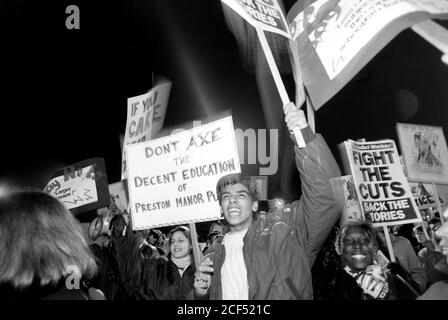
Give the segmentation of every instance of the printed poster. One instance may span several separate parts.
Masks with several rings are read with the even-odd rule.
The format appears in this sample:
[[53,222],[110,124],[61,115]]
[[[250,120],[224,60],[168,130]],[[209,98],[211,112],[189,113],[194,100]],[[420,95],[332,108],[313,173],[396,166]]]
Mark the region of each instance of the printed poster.
[[402,169],[394,140],[383,140],[371,142],[358,142],[351,140],[345,141],[348,158],[354,182],[364,219],[370,222],[375,226],[394,225],[413,223],[417,223],[422,220],[420,213],[416,205],[407,180]]
[[316,111],[340,90],[388,43],[403,30],[425,20],[433,18],[444,19],[448,18],[448,0],[311,0],[309,1],[297,1],[288,13],[287,18],[292,39],[291,50],[300,56],[300,66],[295,64],[294,68],[301,68],[304,83],[313,105]]
[[330,179],[333,192],[334,196],[339,202],[344,203],[339,224],[342,226],[349,222],[361,220],[363,219],[363,217],[358,198],[355,186],[351,175],[345,175],[347,176],[335,177]]
[[442,127],[401,123],[397,123],[397,132],[404,161],[408,178],[411,181],[427,182],[431,183],[448,184],[448,150]]

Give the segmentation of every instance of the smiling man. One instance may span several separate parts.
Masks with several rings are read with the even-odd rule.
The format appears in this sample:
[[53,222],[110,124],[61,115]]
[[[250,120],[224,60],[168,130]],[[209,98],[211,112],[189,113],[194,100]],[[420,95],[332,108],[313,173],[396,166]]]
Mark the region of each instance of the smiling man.
[[338,219],[342,204],[336,202],[332,192],[330,178],[340,175],[340,171],[334,158],[322,137],[318,134],[314,134],[308,126],[303,111],[297,108],[291,103],[285,106],[286,115],[285,119],[290,133],[297,125],[301,130],[306,144],[305,148],[300,149],[295,145],[296,164],[301,177],[302,195],[300,199],[284,207],[284,219],[263,225],[256,215],[257,208],[256,187],[248,178],[241,174],[233,174],[222,177],[217,184],[217,194],[222,213],[229,227],[229,231],[197,269],[195,283],[195,298],[234,300],[295,299],[312,299],[313,295],[310,270],[317,254],[332,227]]

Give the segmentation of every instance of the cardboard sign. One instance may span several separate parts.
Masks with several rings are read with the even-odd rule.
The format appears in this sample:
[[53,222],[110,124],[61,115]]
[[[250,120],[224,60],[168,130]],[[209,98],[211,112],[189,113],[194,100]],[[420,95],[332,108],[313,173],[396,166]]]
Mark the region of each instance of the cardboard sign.
[[431,183],[448,184],[448,150],[442,127],[401,123],[397,123],[396,127],[401,149],[408,178],[410,181],[427,182]]
[[385,140],[370,142],[356,142],[348,139],[345,144],[353,178],[363,214],[365,220],[370,222],[375,226],[380,226],[395,225],[420,222],[422,219],[419,211],[415,203],[406,178],[403,172],[394,140]]
[[[435,185],[425,183],[417,182],[409,182],[410,189],[414,197],[417,206],[419,210],[423,210],[432,207],[437,207],[437,203],[435,193],[433,189]],[[442,199],[439,200],[442,201]]]
[[125,146],[128,163],[128,184],[130,200],[130,208],[134,231],[138,230],[159,227],[220,219],[221,215],[216,195],[216,184],[220,177],[232,173],[240,173],[240,166],[236,144],[232,118],[227,117],[222,119],[173,135],[142,143]]
[[334,195],[337,200],[344,204],[340,218],[339,225],[342,226],[347,223],[353,221],[357,221],[363,219],[363,217],[352,176],[347,174],[346,176],[336,177],[330,179],[333,192]]
[[109,185],[109,191],[111,199],[114,202],[118,209],[122,211],[124,211],[128,209],[129,200],[128,199],[128,193],[127,189],[126,180],[125,180],[110,184]]
[[[150,140],[154,136],[159,132],[163,125],[171,87],[171,82],[167,82],[156,86],[146,93],[135,97],[128,98],[127,104],[128,104],[126,131],[125,131],[123,144],[127,145]],[[122,178],[126,178],[126,156],[123,150],[122,161]]]
[[448,1],[432,0],[383,0],[379,1],[365,0],[312,0],[310,1],[298,1],[289,12],[287,18],[292,39],[291,50],[296,52],[300,58],[301,66],[295,64],[294,68],[301,68],[304,83],[311,100],[313,106],[317,110],[340,90],[390,41],[403,30],[422,21],[433,18],[448,18]]
[[250,176],[251,180],[255,181],[256,185],[256,194],[257,200],[267,200],[268,192],[268,177],[266,176]]
[[59,200],[75,215],[95,209],[107,206],[109,205],[109,194],[107,176],[105,166],[104,159],[100,158],[91,158],[61,169],[54,173],[52,178],[44,189],[45,192],[55,197]]
[[285,16],[277,0],[220,0],[237,13],[250,24],[255,27],[260,26],[263,30],[276,33],[290,39],[290,35]]

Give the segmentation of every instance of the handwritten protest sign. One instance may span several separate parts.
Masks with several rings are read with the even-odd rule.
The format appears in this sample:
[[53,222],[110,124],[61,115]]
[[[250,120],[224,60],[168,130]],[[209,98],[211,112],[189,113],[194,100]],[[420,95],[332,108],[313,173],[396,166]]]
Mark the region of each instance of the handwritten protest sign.
[[411,181],[437,183],[444,184],[448,184],[448,149],[442,127],[401,123],[397,123],[396,127],[401,149],[408,178]]
[[277,0],[220,0],[235,11],[253,26],[259,26],[264,30],[276,33],[282,35],[290,40],[290,35],[286,19],[280,6]]
[[107,177],[103,158],[91,158],[61,169],[54,173],[52,178],[44,189],[45,192],[55,197],[59,200],[75,215],[98,208],[104,207],[109,205],[109,195]]
[[394,225],[418,222],[422,220],[420,213],[415,203],[406,178],[400,163],[394,140],[385,140],[370,142],[357,142],[349,140],[344,142],[345,144],[353,178],[363,214],[365,220],[370,222],[375,226],[381,226]]
[[430,0],[313,0],[304,2],[298,1],[289,12],[287,18],[292,39],[291,50],[300,56],[301,66],[297,65],[293,68],[302,68],[303,80],[311,99],[313,107],[317,110],[344,86],[390,41],[401,31],[419,22],[432,18],[448,18],[448,1]]
[[[165,82],[156,86],[146,93],[141,95],[129,98],[127,102],[128,106],[126,129],[124,136],[123,144],[127,145],[150,140],[155,135],[159,132],[163,125],[163,121],[165,116],[167,106],[171,87],[171,82]],[[122,177],[126,178],[126,156],[123,150],[122,171]]]
[[356,221],[362,219],[362,213],[357,195],[355,186],[351,175],[345,175],[347,176],[336,177],[330,179],[333,192],[334,196],[339,202],[344,203],[339,224],[342,226],[347,223],[352,221]]
[[232,117],[227,117],[222,119],[169,136],[142,143],[125,146],[128,163],[128,184],[130,200],[130,207],[134,230],[146,229],[150,228],[220,219],[221,215],[216,195],[216,184],[219,178],[227,174],[240,172],[240,167],[233,126]]

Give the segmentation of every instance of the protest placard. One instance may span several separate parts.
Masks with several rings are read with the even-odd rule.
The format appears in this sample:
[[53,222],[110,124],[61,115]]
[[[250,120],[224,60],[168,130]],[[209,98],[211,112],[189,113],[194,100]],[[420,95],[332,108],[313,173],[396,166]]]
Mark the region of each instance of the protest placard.
[[340,227],[349,222],[364,219],[362,214],[353,179],[351,175],[347,175],[345,176],[335,177],[330,179],[333,193],[338,202],[344,203],[339,223]]
[[126,180],[123,180],[115,183],[109,184],[109,191],[111,198],[112,202],[113,201],[119,210],[124,211],[128,209],[128,194]]
[[304,83],[313,105],[316,111],[340,90],[390,41],[400,32],[409,27],[422,21],[433,18],[448,18],[448,1],[432,0],[327,0],[298,1],[289,12],[287,18],[292,39],[291,50],[300,56],[301,66],[295,64],[294,68],[301,68]]
[[[290,101],[290,100],[277,66],[270,47],[263,30],[273,32],[290,39],[289,30],[281,6],[277,0],[220,0],[244,18],[247,22],[254,26],[269,67],[282,102],[284,108]],[[294,127],[293,132],[299,148],[305,148],[305,142],[299,127]],[[296,82],[302,83],[301,79],[296,79],[300,73],[295,73]],[[303,101],[300,101],[299,108]]]
[[441,184],[448,184],[448,150],[442,127],[401,123],[397,123],[396,127],[401,149],[408,178],[410,181],[436,183]]
[[[432,207],[437,207],[437,202],[436,193],[434,189],[434,185],[432,184],[417,182],[409,182],[410,189],[414,197],[417,206],[419,210],[423,210]],[[438,199],[441,201],[443,199]]]
[[228,117],[169,136],[141,143],[125,146],[128,164],[128,183],[131,215],[134,230],[136,230],[221,219],[221,215],[216,193],[216,184],[219,178],[227,174],[240,172],[240,168],[232,118]]
[[264,30],[276,33],[282,35],[290,40],[289,30],[286,19],[280,6],[277,0],[220,0],[231,8],[253,26],[255,27],[259,26]]
[[44,189],[45,192],[55,197],[59,200],[75,215],[102,207],[108,206],[110,201],[107,177],[105,168],[104,159],[100,158],[92,158],[74,164],[56,171]]
[[268,177],[266,176],[251,176],[250,179],[254,181],[256,184],[256,196],[257,200],[267,200],[268,192]]
[[[150,140],[153,137],[162,129],[171,87],[171,82],[165,82],[156,86],[146,93],[135,97],[128,98],[127,103],[128,108],[127,113],[126,132],[125,130],[123,145],[127,145]],[[122,178],[126,178],[126,156],[123,149],[122,160]]]
[[371,142],[357,142],[349,140],[344,142],[346,146],[347,153],[353,178],[364,218],[375,226],[384,226],[420,222],[422,219],[419,211],[415,203],[406,178],[403,172],[394,140],[383,140]]

